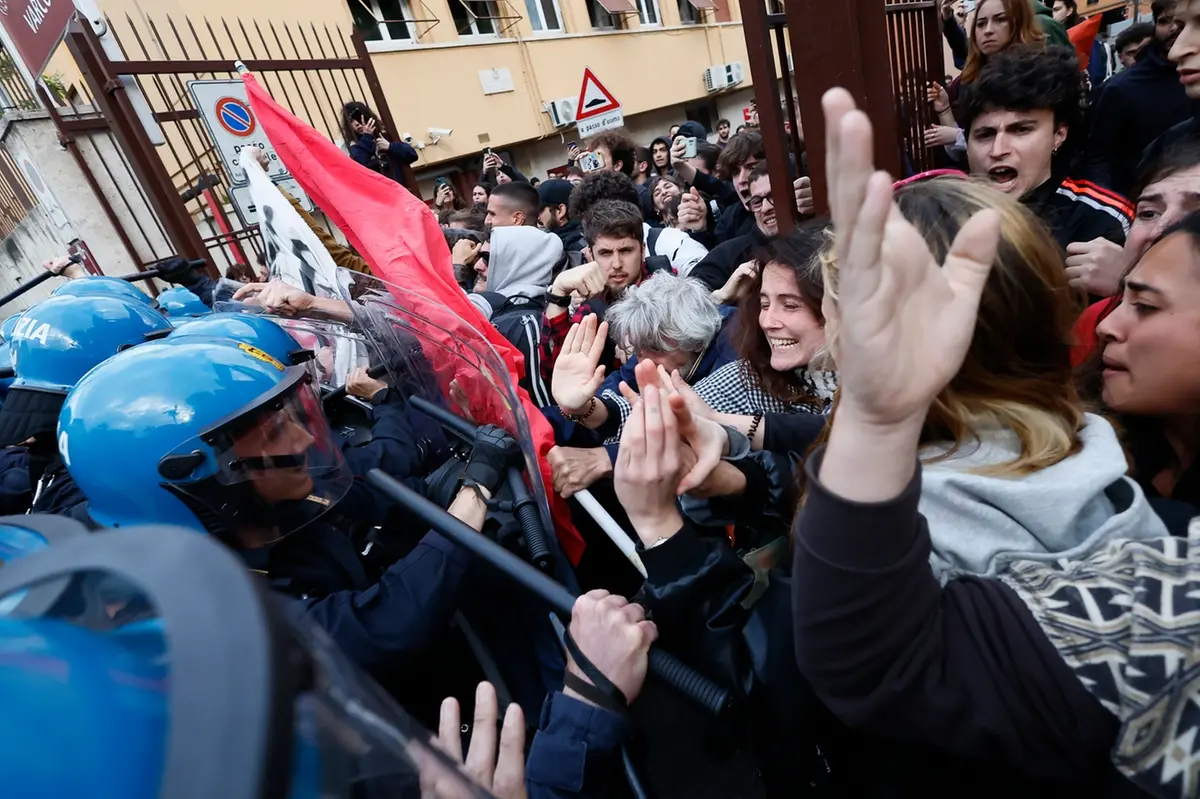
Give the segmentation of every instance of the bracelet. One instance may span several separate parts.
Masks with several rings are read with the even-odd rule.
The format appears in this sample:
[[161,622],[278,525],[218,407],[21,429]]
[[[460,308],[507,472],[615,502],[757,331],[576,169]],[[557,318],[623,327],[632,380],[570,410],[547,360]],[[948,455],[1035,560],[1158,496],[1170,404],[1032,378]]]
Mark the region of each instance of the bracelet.
[[755,415],[747,434],[747,438],[752,442],[755,434],[763,419],[764,415],[761,413]]
[[595,396],[590,398],[587,410],[581,414],[574,414],[568,413],[559,406],[560,411],[566,420],[575,423],[579,423],[583,422],[593,414],[596,408],[597,400]]
[[566,308],[570,306],[571,302],[571,295],[555,295],[549,292],[547,292],[545,296],[548,304]]
[[949,106],[939,109],[935,104],[932,109],[938,114],[946,113],[949,109]]

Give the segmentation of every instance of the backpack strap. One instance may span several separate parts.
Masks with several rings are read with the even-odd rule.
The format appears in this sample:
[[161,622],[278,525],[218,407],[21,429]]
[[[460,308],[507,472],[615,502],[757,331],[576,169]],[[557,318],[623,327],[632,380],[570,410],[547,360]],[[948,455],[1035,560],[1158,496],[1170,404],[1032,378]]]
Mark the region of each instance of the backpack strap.
[[669,257],[665,256],[654,255],[645,258],[644,263],[645,268],[648,273],[653,274],[659,271],[665,271],[674,275],[675,271]]
[[647,248],[650,255],[655,257],[657,254],[657,244],[662,232],[662,228],[654,227],[650,227],[647,237]]
[[483,291],[476,294],[486,300],[491,307],[493,314],[496,314],[504,308],[508,301],[508,297],[498,292],[493,292]]

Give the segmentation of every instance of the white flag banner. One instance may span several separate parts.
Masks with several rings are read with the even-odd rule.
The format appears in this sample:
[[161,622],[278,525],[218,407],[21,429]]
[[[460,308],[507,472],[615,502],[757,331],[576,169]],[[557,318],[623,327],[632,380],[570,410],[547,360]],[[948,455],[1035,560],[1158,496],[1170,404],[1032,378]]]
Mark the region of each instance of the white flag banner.
[[242,166],[248,178],[252,201],[259,214],[259,225],[266,251],[266,256],[270,277],[290,284],[318,297],[341,299],[342,295],[338,289],[336,266],[328,252],[304,220],[278,188],[266,175],[257,160],[251,157],[242,159]]
[[[267,176],[256,158],[244,158],[242,165],[248,178],[252,201],[258,212],[270,279],[284,282],[315,296],[344,301],[342,292],[338,289],[338,270],[329,253],[305,221],[278,188]],[[365,361],[365,347],[350,336],[333,336],[316,347],[319,362],[323,365],[322,381],[336,387],[344,384],[351,370]]]

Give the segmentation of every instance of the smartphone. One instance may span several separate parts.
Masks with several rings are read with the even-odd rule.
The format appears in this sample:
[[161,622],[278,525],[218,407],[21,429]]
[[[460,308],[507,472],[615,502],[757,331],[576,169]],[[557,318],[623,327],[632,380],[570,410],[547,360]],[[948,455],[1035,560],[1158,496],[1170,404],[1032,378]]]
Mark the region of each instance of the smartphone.
[[697,137],[685,137],[684,141],[685,143],[684,158],[692,158],[696,157],[697,149]]
[[568,153],[579,149],[577,142],[571,141],[566,143],[566,148],[568,151]]
[[435,182],[435,189],[439,188],[442,186],[449,186],[449,183],[447,179],[443,177],[438,177]]
[[484,147],[482,151],[483,156],[486,157],[492,154],[492,148],[488,147]]
[[603,169],[605,165],[603,157],[599,153],[589,152],[580,156],[578,163],[580,170],[585,173],[596,171]]

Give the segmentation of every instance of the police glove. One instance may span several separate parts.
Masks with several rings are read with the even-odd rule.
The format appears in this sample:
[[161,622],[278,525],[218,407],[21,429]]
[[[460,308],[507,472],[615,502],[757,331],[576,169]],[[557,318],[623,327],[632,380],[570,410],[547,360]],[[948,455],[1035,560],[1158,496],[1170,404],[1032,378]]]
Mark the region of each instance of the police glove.
[[464,484],[475,484],[485,489],[494,497],[504,482],[508,469],[513,466],[519,466],[523,460],[520,447],[513,437],[497,426],[489,425],[477,428],[473,444],[473,449],[463,476]]
[[194,264],[186,259],[177,257],[173,257],[154,265],[154,268],[158,270],[162,279],[173,284],[183,283],[188,280],[194,268]]

